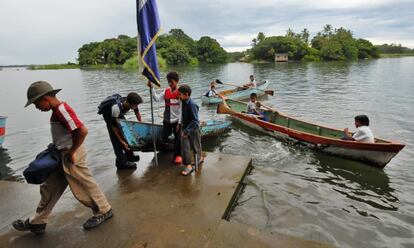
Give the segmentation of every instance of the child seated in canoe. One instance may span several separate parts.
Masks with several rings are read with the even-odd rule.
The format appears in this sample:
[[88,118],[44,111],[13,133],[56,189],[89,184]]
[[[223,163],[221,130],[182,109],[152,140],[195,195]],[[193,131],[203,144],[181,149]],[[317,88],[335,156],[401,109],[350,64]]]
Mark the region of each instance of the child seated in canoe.
[[247,83],[243,84],[243,87],[246,88],[255,88],[257,87],[257,83],[254,77],[254,75],[250,75],[250,78],[249,76],[250,81]]
[[368,116],[364,115],[359,115],[354,118],[355,120],[355,125],[358,130],[352,135],[349,133],[349,129],[347,128],[344,129],[345,137],[341,138],[344,140],[348,140],[361,142],[370,143],[375,143],[375,141],[373,133],[369,127],[369,120]]
[[216,90],[215,83],[214,81],[210,83],[210,87],[209,91],[207,91],[204,95],[207,97],[217,97],[218,95],[217,91]]
[[261,103],[257,101],[257,94],[255,93],[251,93],[250,98],[250,100],[247,106],[247,113],[249,114],[258,115],[261,120],[267,121],[267,119],[264,115],[264,111],[261,110]]

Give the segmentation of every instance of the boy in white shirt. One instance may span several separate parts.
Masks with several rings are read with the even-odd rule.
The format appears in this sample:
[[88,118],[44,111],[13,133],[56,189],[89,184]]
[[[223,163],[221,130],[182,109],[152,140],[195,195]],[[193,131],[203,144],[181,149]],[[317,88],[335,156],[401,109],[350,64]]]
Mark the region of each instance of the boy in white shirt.
[[345,137],[342,139],[346,140],[349,140],[368,143],[375,143],[375,139],[373,134],[370,128],[369,127],[369,120],[368,116],[364,115],[359,115],[355,117],[355,125],[358,130],[352,135],[349,133],[349,129],[347,128],[344,129]]
[[258,87],[257,86],[257,83],[254,77],[254,75],[250,75],[250,82],[247,83],[243,85],[243,87],[254,88]]

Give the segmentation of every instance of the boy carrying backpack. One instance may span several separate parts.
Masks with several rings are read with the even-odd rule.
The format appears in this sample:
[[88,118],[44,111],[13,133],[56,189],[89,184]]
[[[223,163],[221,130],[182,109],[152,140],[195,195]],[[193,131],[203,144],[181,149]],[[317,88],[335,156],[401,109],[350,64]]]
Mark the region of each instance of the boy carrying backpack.
[[115,164],[118,169],[135,169],[136,165],[133,161],[139,161],[140,157],[133,154],[127,143],[122,135],[119,125],[120,119],[125,119],[125,115],[130,109],[134,110],[137,120],[141,122],[141,116],[138,107],[143,101],[141,97],[137,93],[131,92],[126,97],[116,94],[109,96],[104,100],[101,103],[98,107],[98,114],[102,115],[105,121],[113,148],[116,156],[116,160]]

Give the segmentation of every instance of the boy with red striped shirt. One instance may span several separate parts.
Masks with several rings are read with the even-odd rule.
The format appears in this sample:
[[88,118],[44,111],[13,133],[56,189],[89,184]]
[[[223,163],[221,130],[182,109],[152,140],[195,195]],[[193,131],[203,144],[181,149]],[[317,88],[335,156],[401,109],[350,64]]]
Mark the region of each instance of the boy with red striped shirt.
[[157,102],[164,101],[165,107],[163,115],[163,127],[162,138],[165,143],[168,139],[171,134],[175,135],[174,136],[174,163],[181,164],[182,160],[181,153],[181,140],[179,130],[179,122],[181,114],[181,110],[179,96],[178,88],[179,80],[179,76],[177,72],[169,72],[167,75],[167,79],[169,87],[164,90],[158,94],[152,89],[152,84],[150,80],[147,85],[151,88],[153,100]]
[[93,216],[86,221],[83,226],[86,230],[97,226],[113,216],[111,207],[106,198],[92,176],[86,164],[86,151],[83,144],[88,131],[71,107],[66,103],[59,100],[56,95],[61,89],[53,89],[51,85],[44,81],[39,81],[32,83],[27,92],[28,101],[25,107],[33,103],[39,111],[52,111],[50,122],[53,143],[61,153],[62,157],[62,166],[50,174],[40,186],[41,199],[36,210],[34,216],[26,220],[16,220],[13,224],[14,228],[20,231],[30,231],[38,235],[44,234],[48,218],[53,208],[69,184],[69,186],[74,196],[84,205],[93,211]]

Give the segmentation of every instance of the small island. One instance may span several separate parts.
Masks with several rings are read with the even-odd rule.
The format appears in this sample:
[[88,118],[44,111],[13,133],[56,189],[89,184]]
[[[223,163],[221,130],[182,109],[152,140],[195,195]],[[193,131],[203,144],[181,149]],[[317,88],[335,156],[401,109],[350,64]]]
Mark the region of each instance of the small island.
[[[240,52],[226,52],[216,39],[208,36],[203,36],[199,40],[195,40],[189,36],[181,29],[171,29],[168,33],[160,35],[156,42],[158,59],[160,68],[164,69],[169,65],[183,65],[196,66],[200,64],[213,64],[233,62],[263,63],[277,61],[302,61],[306,62],[313,61],[349,61],[361,59],[373,59],[381,57],[397,57],[414,55],[414,50],[397,44],[374,45],[368,40],[354,37],[352,31],[342,27],[334,28],[328,24],[310,40],[310,31],[306,28],[296,34],[290,27],[284,36],[267,36],[262,32],[252,39],[251,48]],[[81,46],[78,50],[78,63],[73,63],[45,65],[30,65],[28,69],[63,69],[86,68],[90,69],[99,68],[122,68],[126,70],[134,70],[138,69],[137,52],[137,43],[136,38],[125,35],[120,35],[116,38],[111,38],[98,42],[92,42]]]

